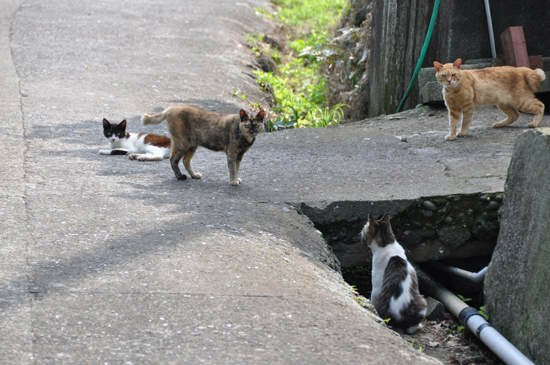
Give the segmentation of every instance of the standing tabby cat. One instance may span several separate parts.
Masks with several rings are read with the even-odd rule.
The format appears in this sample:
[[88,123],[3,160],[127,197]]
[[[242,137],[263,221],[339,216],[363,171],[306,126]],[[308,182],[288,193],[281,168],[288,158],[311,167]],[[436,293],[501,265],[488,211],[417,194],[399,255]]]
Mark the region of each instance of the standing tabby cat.
[[215,151],[225,151],[227,158],[231,185],[238,185],[241,181],[238,176],[240,164],[244,154],[253,144],[257,135],[263,130],[263,121],[265,117],[265,111],[261,109],[252,120],[242,108],[238,114],[230,115],[207,111],[194,106],[184,104],[169,107],[160,113],[152,115],[145,114],[142,118],[143,124],[158,124],[165,120],[167,120],[172,139],[170,163],[175,175],[178,180],[185,180],[186,176],[182,174],[178,166],[179,162],[182,158],[184,166],[193,179],[200,179],[202,175],[191,168],[191,160],[198,146],[202,146]]
[[493,67],[476,70],[461,70],[462,60],[459,58],[452,63],[442,64],[435,60],[434,65],[437,79],[443,87],[443,97],[449,112],[449,119],[450,129],[449,134],[444,138],[448,141],[455,140],[457,136],[457,125],[462,115],[462,125],[458,136],[465,136],[472,120],[474,106],[480,104],[497,105],[508,117],[494,124],[493,127],[500,128],[511,124],[519,118],[519,111],[536,115],[529,127],[538,127],[542,120],[545,106],[540,100],[536,99],[534,93],[540,89],[541,82],[545,79],[545,73],[540,69],[533,70],[525,67],[513,67],[509,66]]
[[361,240],[369,246],[372,252],[372,284],[371,301],[382,319],[390,318],[390,325],[404,329],[409,334],[416,332],[427,311],[427,302],[419,292],[418,283],[415,269],[408,261],[403,248],[396,240],[391,227],[390,220],[388,214],[379,220],[375,220],[369,215],[368,220],[361,232]]

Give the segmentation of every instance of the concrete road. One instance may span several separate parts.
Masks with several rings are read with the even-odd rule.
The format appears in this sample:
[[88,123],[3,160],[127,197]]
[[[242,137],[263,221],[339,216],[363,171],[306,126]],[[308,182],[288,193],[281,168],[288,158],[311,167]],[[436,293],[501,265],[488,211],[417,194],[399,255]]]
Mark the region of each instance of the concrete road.
[[200,181],[176,181],[167,162],[141,163],[119,156],[98,156],[98,149],[104,145],[100,119],[128,119],[131,130],[166,132],[166,126],[145,129],[139,125],[139,116],[175,101],[187,101],[212,109],[235,113],[241,105],[232,94],[237,88],[256,100],[262,100],[246,65],[253,61],[243,42],[247,33],[269,29],[254,9],[268,4],[260,0],[70,1],[0,0],[0,146],[0,364],[52,363],[77,364],[87,363],[142,364],[174,363],[436,364],[377,322],[375,316],[355,303],[348,287],[333,268],[338,264],[317,230],[288,203],[310,202],[321,205],[340,200],[385,199],[448,193],[501,190],[513,140],[522,128],[494,131],[479,121],[472,137],[452,144],[444,143],[445,115],[416,112],[396,120],[380,119],[327,130],[298,130],[262,135],[242,161],[242,186],[230,188],[224,155],[199,149],[193,164],[205,177]]
[[158,163],[137,163],[122,156],[107,157],[96,154],[103,143],[101,119],[129,119],[131,131],[139,129],[139,115],[174,101],[188,101],[217,110],[236,112],[239,107],[231,93],[238,89],[259,101],[261,97],[246,67],[253,59],[243,44],[246,33],[262,31],[269,27],[253,9],[268,5],[262,1],[31,1],[0,1],[0,101],[2,158],[0,162],[0,364],[50,363],[78,364],[87,363],[359,363],[367,359],[379,364],[434,363],[376,322],[373,315],[353,302],[349,288],[326,263],[334,263],[333,256],[311,223],[269,192],[274,190],[267,162],[280,159],[255,150],[243,167],[244,186],[236,189],[229,187],[224,155],[200,151],[195,167],[206,175],[203,181],[176,182],[166,161]]

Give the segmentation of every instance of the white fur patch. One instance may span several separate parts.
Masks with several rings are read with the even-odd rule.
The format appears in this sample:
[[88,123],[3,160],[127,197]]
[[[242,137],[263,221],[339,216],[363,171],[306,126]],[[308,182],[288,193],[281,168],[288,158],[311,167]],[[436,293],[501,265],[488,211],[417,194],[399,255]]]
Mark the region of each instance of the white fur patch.
[[401,284],[402,294],[397,298],[391,297],[389,305],[389,311],[392,317],[398,320],[402,319],[401,318],[401,311],[406,308],[412,299],[410,290],[412,283],[411,275],[407,272],[407,276]]
[[[129,154],[129,158],[141,161],[155,161],[170,157],[170,147],[160,147],[144,143],[145,141],[146,133],[140,136],[136,133],[130,133],[128,138],[114,140],[109,139],[111,145],[111,149],[122,149],[127,150]],[[104,154],[101,152],[107,150],[100,150],[100,154]]]
[[394,242],[381,248],[375,243],[370,246],[373,253],[372,278],[372,284],[371,301],[381,293],[383,284],[385,270],[391,257],[398,256],[406,260],[406,256],[403,248],[396,242]]

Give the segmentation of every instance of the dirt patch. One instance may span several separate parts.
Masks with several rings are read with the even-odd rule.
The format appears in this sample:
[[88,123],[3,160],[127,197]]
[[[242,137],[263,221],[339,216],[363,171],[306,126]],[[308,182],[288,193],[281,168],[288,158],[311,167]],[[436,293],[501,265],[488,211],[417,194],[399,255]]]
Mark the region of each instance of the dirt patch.
[[414,335],[408,335],[404,334],[401,336],[416,349],[430,356],[437,358],[445,364],[454,365],[497,365],[502,363],[491,351],[472,334],[467,331],[455,320],[451,318],[449,313],[449,319],[438,321],[423,321],[423,327]]

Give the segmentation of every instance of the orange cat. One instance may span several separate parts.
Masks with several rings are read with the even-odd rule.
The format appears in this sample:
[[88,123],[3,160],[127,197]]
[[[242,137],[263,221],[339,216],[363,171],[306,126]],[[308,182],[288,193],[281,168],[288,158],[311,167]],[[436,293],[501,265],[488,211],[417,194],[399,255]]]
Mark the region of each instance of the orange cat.
[[542,82],[545,78],[545,73],[540,69],[533,70],[525,67],[516,67],[504,66],[473,70],[461,70],[462,60],[459,58],[452,63],[442,64],[435,60],[436,77],[443,87],[443,95],[449,114],[450,132],[445,138],[448,142],[457,138],[457,125],[462,115],[462,122],[461,129],[458,136],[463,137],[467,132],[472,119],[474,105],[479,104],[497,105],[508,117],[494,124],[493,127],[499,128],[512,124],[519,116],[519,111],[536,115],[529,127],[538,127],[543,117],[545,105],[535,97],[534,92],[538,91]]

